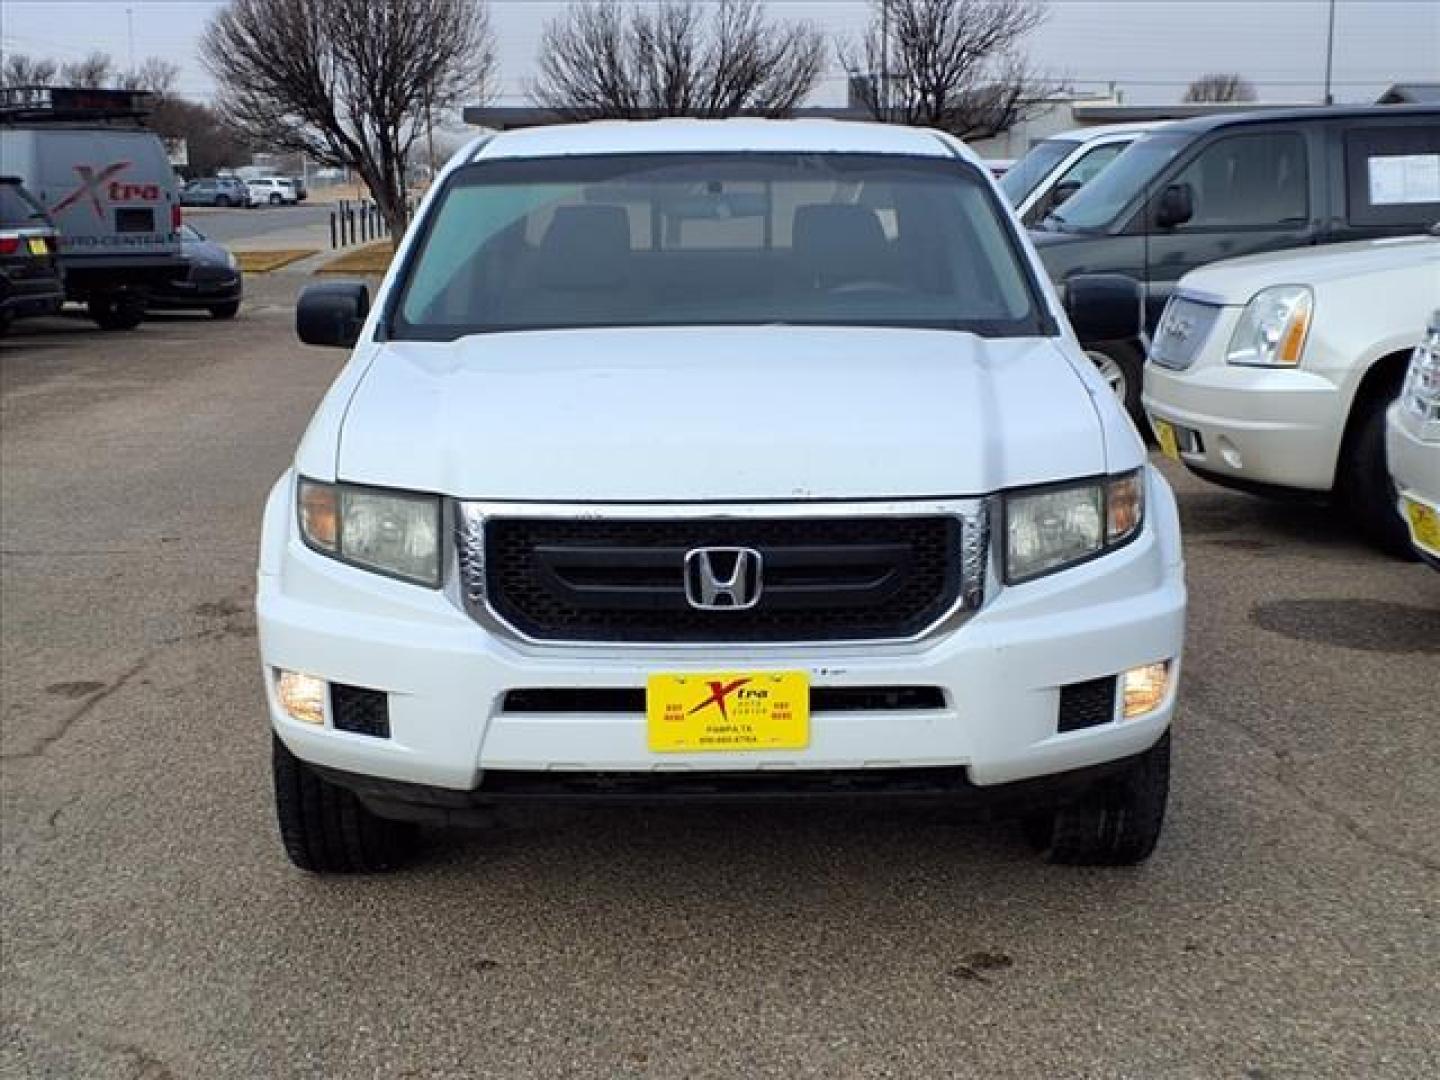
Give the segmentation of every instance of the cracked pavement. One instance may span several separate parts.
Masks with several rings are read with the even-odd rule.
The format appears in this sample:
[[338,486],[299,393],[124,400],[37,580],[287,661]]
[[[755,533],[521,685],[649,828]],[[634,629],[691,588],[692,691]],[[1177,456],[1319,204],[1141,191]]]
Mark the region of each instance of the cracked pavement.
[[132,334],[100,334],[81,321],[22,324],[0,346],[0,570],[3,678],[0,777],[0,1076],[93,1078],[615,1076],[1415,1077],[1440,1074],[1440,754],[1440,574],[1370,552],[1329,511],[1263,503],[1168,470],[1181,495],[1192,602],[1170,821],[1156,858],[1137,871],[1080,871],[1037,864],[1012,829],[920,810],[791,808],[507,811],[483,832],[429,834],[421,863],[400,876],[318,881],[288,867],[274,831],[250,597],[261,502],[342,357],[293,343],[291,306],[299,277],[254,277],[246,311],[230,327],[182,315],[156,320]]

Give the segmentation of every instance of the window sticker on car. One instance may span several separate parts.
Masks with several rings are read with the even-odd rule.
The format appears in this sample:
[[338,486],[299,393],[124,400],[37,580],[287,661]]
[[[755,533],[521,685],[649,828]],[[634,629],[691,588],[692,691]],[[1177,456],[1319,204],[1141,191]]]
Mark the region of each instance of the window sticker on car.
[[1373,205],[1386,205],[1440,202],[1440,154],[1378,155],[1368,159],[1368,169],[1370,200]]

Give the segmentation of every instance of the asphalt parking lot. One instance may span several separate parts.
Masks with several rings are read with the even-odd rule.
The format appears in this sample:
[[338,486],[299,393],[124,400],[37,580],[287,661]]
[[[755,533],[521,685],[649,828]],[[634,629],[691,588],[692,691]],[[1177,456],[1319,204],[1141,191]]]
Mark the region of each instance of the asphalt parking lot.
[[394,877],[317,880],[290,869],[275,837],[251,602],[260,504],[343,356],[294,344],[292,302],[302,277],[253,278],[246,307],[233,325],[179,314],[106,335],[81,319],[20,324],[0,346],[3,633],[3,935],[0,1075],[91,1078],[609,1076],[1419,1077],[1440,1075],[1440,689],[1440,574],[1371,552],[1327,511],[1274,505],[1206,486],[1165,466],[1181,495],[1192,602],[1170,826],[1153,861],[1134,871],[1085,871],[1038,864],[1013,829],[921,810],[782,808],[509,812],[484,832],[429,835],[420,866]]

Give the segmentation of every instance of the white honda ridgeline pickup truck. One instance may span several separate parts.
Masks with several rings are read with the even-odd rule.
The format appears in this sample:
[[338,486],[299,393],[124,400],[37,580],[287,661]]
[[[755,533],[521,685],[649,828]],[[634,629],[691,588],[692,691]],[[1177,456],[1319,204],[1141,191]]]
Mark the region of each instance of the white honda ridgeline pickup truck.
[[[306,343],[354,348],[266,505],[256,598],[280,829],[290,859],[313,872],[374,871],[405,860],[417,821],[462,823],[509,799],[663,800],[892,795],[978,803],[1019,816],[1036,846],[1054,862],[1128,865],[1151,854],[1163,821],[1186,601],[1176,503],[1128,418],[1081,349],[1033,251],[977,157],[945,134],[891,126],[746,120],[603,123],[524,130],[475,141],[453,159],[423,205],[372,305],[363,284],[315,285],[299,301],[297,331]],[[1101,278],[1068,282],[1067,301],[1093,339],[1133,334],[1139,310],[1132,284]]]

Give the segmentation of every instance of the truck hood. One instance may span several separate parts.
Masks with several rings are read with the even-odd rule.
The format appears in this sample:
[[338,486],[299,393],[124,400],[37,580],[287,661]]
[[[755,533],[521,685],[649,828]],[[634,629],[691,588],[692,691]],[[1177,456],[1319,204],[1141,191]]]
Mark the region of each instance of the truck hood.
[[1244,305],[1260,290],[1276,285],[1302,284],[1314,286],[1393,273],[1424,275],[1432,283],[1433,295],[1440,298],[1440,237],[1415,235],[1294,249],[1228,259],[1212,263],[1186,274],[1181,290],[1213,298],[1230,305]]
[[472,336],[448,343],[392,342],[380,346],[348,404],[340,433],[336,475],[345,481],[497,500],[594,501],[736,501],[954,496],[1104,472],[1106,463],[1101,423],[1089,391],[1053,340],[986,339],[965,333],[927,330],[774,327],[548,330]]

